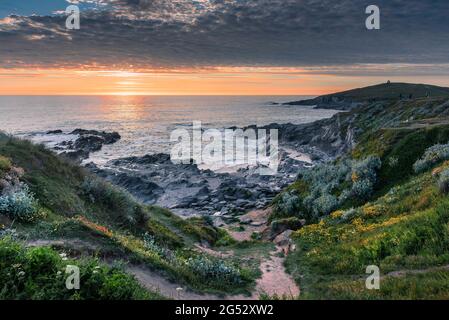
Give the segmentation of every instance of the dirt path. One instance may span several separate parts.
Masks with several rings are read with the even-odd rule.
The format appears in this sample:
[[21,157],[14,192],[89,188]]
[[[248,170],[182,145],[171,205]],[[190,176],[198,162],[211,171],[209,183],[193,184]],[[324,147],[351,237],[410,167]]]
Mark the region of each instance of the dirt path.
[[257,210],[251,211],[239,217],[240,221],[245,223],[243,231],[236,231],[232,228],[238,226],[238,224],[229,225],[225,227],[225,228],[232,237],[238,241],[247,241],[251,240],[252,233],[262,233],[267,227],[267,223],[269,216],[271,213],[271,209],[265,209],[263,210]]
[[231,296],[221,296],[210,294],[201,294],[193,292],[178,284],[170,282],[159,274],[141,266],[129,266],[125,270],[134,276],[139,282],[143,286],[149,290],[156,291],[168,298],[178,300],[243,300],[250,299],[250,297],[241,295]]
[[[277,245],[275,250],[270,253],[269,257],[261,262],[260,269],[263,275],[256,282],[256,286],[251,296],[238,295],[230,296],[220,296],[208,294],[203,295],[187,290],[181,286],[170,282],[156,273],[141,267],[132,267],[127,270],[136,277],[142,285],[152,290],[157,290],[163,295],[173,299],[190,300],[258,300],[264,294],[288,298],[294,298],[299,296],[300,292],[299,288],[293,279],[286,271],[284,265],[285,258],[280,255],[285,249]],[[251,240],[251,235],[255,232],[261,232],[266,229],[266,223],[271,211],[268,209],[252,211],[240,217],[244,221],[252,221],[245,226],[245,230],[240,232],[234,231],[228,227],[228,231],[236,240],[240,241]],[[200,251],[219,258],[226,258],[235,254],[231,251],[225,252],[216,251],[212,249],[197,245],[196,248]]]
[[299,288],[293,279],[286,271],[284,267],[284,262],[285,258],[278,255],[283,249],[277,246],[276,250],[271,253],[269,260],[264,260],[261,264],[262,277],[257,280],[256,291],[255,295],[252,296],[257,299],[261,296],[259,295],[264,293],[270,296],[275,296],[294,299],[300,295],[300,290]]
[[[286,272],[284,265],[285,257],[279,255],[284,251],[283,247],[277,246],[275,251],[272,251],[268,259],[262,261],[260,267],[262,274],[261,278],[257,279],[255,290],[251,298],[254,299],[259,299],[261,294],[267,294],[270,296],[275,296],[289,298],[294,298],[300,296],[300,290],[293,278]],[[232,226],[228,226],[227,229],[231,236],[240,241],[251,240],[251,237],[254,232],[261,233],[267,228],[267,223],[269,216],[271,213],[271,208],[268,209],[251,211],[240,217],[240,221],[246,222],[244,231],[233,231]]]
[[35,247],[50,246],[58,248],[65,248],[76,251],[81,252],[94,253],[101,249],[100,246],[84,240],[75,238],[69,240],[65,239],[43,240],[36,240],[28,241],[26,244],[27,247]]
[[[260,269],[262,273],[262,277],[256,280],[256,287],[251,296],[237,295],[232,295],[222,296],[210,294],[202,294],[194,292],[179,284],[171,282],[157,272],[152,271],[144,266],[133,265],[129,265],[124,269],[129,273],[134,275],[141,285],[150,290],[158,292],[167,298],[183,300],[258,300],[262,294],[275,295],[282,297],[292,298],[299,296],[300,292],[299,288],[291,277],[285,270],[283,263],[285,258],[279,254],[284,250],[278,245],[275,250],[270,253],[269,257],[261,262]],[[266,228],[266,224],[270,211],[268,210],[257,210],[248,213],[240,218],[244,220],[250,221],[242,232],[228,231],[238,241],[250,240],[253,232],[261,232]],[[94,252],[100,249],[97,245],[85,241],[81,239],[74,239],[69,241],[62,239],[57,240],[39,240],[27,242],[27,246],[33,247],[44,246],[54,246],[64,248],[71,248],[80,251]],[[197,246],[198,250],[220,258],[225,258],[233,255],[233,251],[225,252],[219,252],[209,248]]]
[[179,300],[259,300],[262,294],[267,294],[271,296],[276,295],[280,297],[291,298],[299,297],[300,291],[294,280],[287,274],[283,265],[284,259],[276,254],[281,252],[283,248],[277,247],[278,249],[272,252],[269,259],[262,261],[260,268],[262,272],[261,278],[257,279],[255,290],[251,296],[239,295],[230,295],[222,296],[210,294],[202,294],[191,291],[181,285],[171,282],[157,273],[150,270],[143,266],[130,266],[126,268],[127,272],[135,276],[141,285],[150,290],[158,292],[167,298]]

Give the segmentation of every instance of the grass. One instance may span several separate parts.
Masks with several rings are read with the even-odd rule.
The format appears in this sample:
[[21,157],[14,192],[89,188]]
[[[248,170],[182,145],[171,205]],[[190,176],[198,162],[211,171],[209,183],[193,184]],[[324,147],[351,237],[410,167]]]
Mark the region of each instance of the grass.
[[[341,137],[345,137],[349,123],[356,137],[357,144],[353,150],[336,160],[335,164],[346,159],[360,160],[372,155],[379,156],[382,162],[373,194],[367,199],[350,199],[339,206],[330,215],[319,221],[306,221],[310,224],[294,233],[297,250],[287,256],[286,267],[301,287],[302,298],[319,299],[448,299],[448,271],[437,268],[449,264],[449,199],[438,187],[438,174],[449,166],[449,162],[441,163],[420,174],[415,173],[413,165],[424,153],[427,148],[437,144],[446,144],[449,140],[448,112],[446,106],[447,98],[424,98],[410,101],[393,100],[386,102],[376,102],[339,115],[341,122]],[[368,265],[379,265],[382,275],[381,290],[366,290],[364,282],[367,276],[365,272]],[[300,179],[284,191],[306,196],[309,191],[303,180]],[[390,271],[409,270],[407,276],[386,276]],[[411,270],[422,270],[415,274]]]
[[[366,290],[364,282],[366,267],[370,265],[378,265],[383,275],[396,270],[423,270],[449,264],[449,199],[438,190],[437,177],[432,177],[431,170],[420,175],[410,176],[408,180],[393,178],[396,182],[394,187],[380,196],[353,209],[348,217],[348,210],[340,209],[318,223],[306,226],[294,234],[297,250],[288,256],[286,264],[288,270],[295,278],[305,294],[302,298],[335,299],[391,299],[446,298],[448,294],[448,271],[428,272],[410,277],[386,277],[381,283],[381,291]],[[439,164],[439,170],[446,168],[448,163]],[[437,279],[442,279],[441,283],[436,285]]]
[[[437,144],[444,144],[449,142],[449,126],[444,125],[436,127],[406,130],[384,129],[364,136],[352,153],[353,158],[360,159],[368,155],[373,154],[380,156],[383,165],[379,173],[379,181],[377,185],[377,195],[381,194],[389,190],[393,186],[403,182],[410,178],[414,174],[413,165],[424,153],[427,148]],[[397,159],[397,162],[392,165],[390,159]]]
[[[15,223],[14,227],[19,233],[19,237],[26,241],[42,239],[80,239],[96,248],[100,257],[120,259],[134,263],[141,263],[177,282],[199,291],[219,293],[246,293],[254,284],[254,273],[230,259],[215,264],[215,258],[203,253],[199,253],[194,246],[199,242],[222,246],[235,243],[224,230],[214,228],[209,220],[202,218],[183,219],[164,209],[140,204],[127,192],[93,176],[84,169],[57,156],[40,145],[33,144],[27,141],[0,134],[0,151],[1,159],[10,159],[10,163],[24,169],[23,182],[27,184],[39,202],[39,211],[45,213],[35,223]],[[190,259],[206,262],[205,268],[216,268],[227,272],[235,269],[239,279],[224,282],[219,276],[209,276],[189,267]],[[145,233],[153,236],[158,248],[147,248],[144,241]],[[83,252],[86,248],[77,248]],[[168,256],[160,253],[169,252]]]
[[12,165],[10,160],[7,158],[3,156],[0,156],[0,173],[2,173],[9,170],[10,169]]
[[300,298],[305,299],[325,299],[356,300],[362,299],[369,300],[445,300],[449,299],[449,271],[445,270],[439,271],[430,271],[425,273],[415,274],[408,274],[405,276],[387,276],[381,279],[380,286],[380,290],[367,290],[365,286],[365,279],[337,279],[315,285],[315,294],[306,293]]
[[[31,300],[141,300],[163,299],[157,292],[151,292],[142,288],[134,278],[118,267],[111,267],[101,264],[98,260],[89,258],[68,260],[60,253],[50,248],[45,247],[31,248],[25,248],[19,243],[4,237],[0,242],[0,299]],[[80,270],[80,290],[69,290],[66,286],[66,269],[68,265],[77,266]]]

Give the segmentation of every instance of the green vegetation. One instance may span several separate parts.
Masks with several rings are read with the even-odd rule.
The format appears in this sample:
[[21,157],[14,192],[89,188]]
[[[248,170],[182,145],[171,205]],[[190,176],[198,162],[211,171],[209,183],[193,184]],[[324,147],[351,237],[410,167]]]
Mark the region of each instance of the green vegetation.
[[[389,83],[345,92],[317,98],[318,102],[326,103],[331,100],[363,103],[335,116],[331,134],[339,135],[340,140],[356,140],[352,149],[331,162],[319,165],[305,173],[300,173],[298,180],[275,199],[272,220],[284,219],[288,217],[306,218],[307,225],[292,233],[297,249],[287,256],[286,266],[301,287],[302,298],[327,299],[447,299],[449,295],[449,202],[447,196],[449,189],[449,130],[448,89],[428,86]],[[379,265],[382,276],[380,290],[367,290],[365,286],[366,268],[370,265]],[[363,182],[354,184],[361,176]]]
[[[7,237],[0,240],[0,299],[6,299],[73,300],[130,300],[163,299],[158,293],[150,292],[142,288],[133,277],[126,274],[119,267],[109,267],[94,259],[70,260],[48,247],[26,248]],[[79,290],[68,290],[65,283],[66,279],[65,273],[67,265],[77,265],[80,269],[80,280],[83,284]]]
[[420,98],[430,96],[449,96],[449,90],[448,88],[429,85],[402,83],[385,83],[377,85],[362,88],[354,89],[338,93],[325,96],[323,97],[329,97],[341,99],[348,99],[354,101],[360,102],[374,100],[379,100],[405,98]]
[[[0,134],[0,160],[5,171],[14,168],[23,168],[24,174],[20,177],[22,188],[13,194],[2,195],[0,203],[0,226],[5,234],[16,231],[18,240],[27,242],[39,240],[62,240],[66,249],[75,254],[89,257],[93,254],[103,257],[111,257],[134,264],[142,264],[181,284],[196,290],[218,293],[245,293],[254,285],[255,273],[233,259],[218,259],[203,252],[198,251],[195,245],[201,241],[212,246],[227,246],[236,242],[223,230],[213,227],[209,220],[202,218],[183,219],[164,209],[140,204],[127,192],[92,175],[82,168],[66,161],[41,146],[22,140]],[[55,299],[62,298],[70,298],[65,293],[52,291]],[[75,246],[70,246],[71,239],[82,243]],[[126,296],[109,297],[120,299]],[[49,292],[44,298],[51,297]],[[108,277],[103,281],[111,281]]]
[[[449,265],[449,199],[447,199],[447,172],[449,163],[445,162],[444,147],[438,144],[449,140],[448,127],[444,125],[428,128],[420,128],[403,130],[387,129],[366,136],[351,154],[356,159],[364,159],[369,154],[373,153],[381,159],[381,165],[377,170],[379,178],[374,186],[373,193],[362,201],[349,203],[345,202],[335,208],[331,214],[295,232],[294,237],[297,250],[287,257],[287,267],[300,285],[303,293],[302,298],[335,299],[443,299],[449,296],[449,270],[443,266]],[[366,268],[370,265],[378,265],[383,276],[379,290],[369,290],[365,288]]]
[[[269,219],[273,236],[287,229],[295,230],[292,236],[295,245],[286,257],[286,267],[301,287],[301,299],[449,299],[449,113],[446,89],[423,86],[402,86],[402,91],[395,91],[393,84],[343,94],[347,99],[367,99],[372,101],[339,115],[333,131],[342,140],[354,139],[358,142],[349,152],[330,162],[300,172],[296,181],[273,200],[273,213]],[[261,260],[269,257],[274,248],[274,243],[261,241],[266,232],[253,232],[250,241],[236,242],[225,230],[215,228],[208,218],[183,219],[164,209],[140,204],[127,192],[92,175],[82,168],[66,161],[41,146],[0,134],[0,284],[0,298],[47,299],[148,299],[161,297],[156,293],[145,290],[120,268],[103,266],[100,261],[104,258],[123,261],[128,264],[145,266],[182,285],[194,290],[221,294],[248,293],[261,273],[259,269]],[[64,288],[61,274],[67,261],[59,255],[67,251],[71,262],[81,267],[86,287],[74,293]],[[366,268],[370,265],[379,266],[382,276],[380,290],[369,290],[365,288]],[[30,243],[42,241],[59,243],[50,247],[26,248]],[[406,89],[423,98],[414,99],[398,99],[397,94],[405,95]],[[245,232],[251,227],[236,223],[232,232]],[[439,92],[445,97],[433,97]]]
[[449,96],[449,88],[435,86],[422,84],[398,83],[391,83],[389,82],[376,85],[325,95],[312,99],[287,103],[293,105],[319,105],[324,104],[325,107],[329,103],[334,106],[340,102],[346,102],[347,104],[356,103],[366,103],[378,101],[390,101],[405,100],[434,97],[445,97]]
[[22,221],[26,222],[30,222],[38,218],[38,204],[33,195],[29,190],[26,185],[20,190],[12,193],[8,193],[4,195],[0,196],[0,215],[8,215],[10,219]]
[[3,156],[0,156],[0,177],[6,171],[10,169],[12,165],[10,160],[7,158]]
[[362,160],[350,160],[346,159],[332,163],[325,163],[318,165],[311,169],[305,169],[299,173],[301,184],[295,185],[301,187],[307,184],[307,188],[295,189],[287,191],[275,200],[274,213],[271,219],[293,216],[299,218],[303,218],[310,222],[316,222],[322,217],[327,215],[338,207],[346,203],[354,203],[361,202],[367,199],[372,195],[377,179],[377,173],[381,166],[381,162],[378,156],[369,156]]

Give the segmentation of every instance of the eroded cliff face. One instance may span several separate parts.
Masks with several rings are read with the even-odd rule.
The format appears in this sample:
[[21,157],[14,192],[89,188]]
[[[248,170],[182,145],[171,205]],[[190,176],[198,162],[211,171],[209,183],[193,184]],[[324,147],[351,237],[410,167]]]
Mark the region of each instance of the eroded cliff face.
[[324,119],[313,123],[299,125],[289,124],[273,124],[266,128],[278,128],[281,144],[311,153],[312,157],[336,157],[353,149],[363,134],[384,128],[412,128],[440,124],[449,116],[449,99],[445,96],[435,98],[403,99],[388,101],[366,102],[353,110],[341,112],[328,119]]

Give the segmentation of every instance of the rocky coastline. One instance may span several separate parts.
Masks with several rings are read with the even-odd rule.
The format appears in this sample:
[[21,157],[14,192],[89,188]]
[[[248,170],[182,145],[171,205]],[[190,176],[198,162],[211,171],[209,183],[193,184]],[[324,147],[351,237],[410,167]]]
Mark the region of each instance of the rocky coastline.
[[[223,172],[199,168],[195,163],[185,164],[174,164],[170,159],[170,155],[162,153],[147,155],[140,157],[129,157],[111,160],[101,167],[92,162],[88,162],[89,155],[93,152],[100,151],[103,145],[116,143],[120,138],[120,134],[116,132],[106,132],[93,130],[77,129],[67,133],[57,130],[47,132],[47,134],[61,135],[63,141],[53,146],[52,149],[73,161],[79,162],[84,161],[85,167],[94,173],[127,190],[142,202],[167,208],[181,216],[188,217],[194,215],[202,215],[213,216],[218,224],[222,221],[232,221],[235,217],[255,209],[263,209],[270,205],[274,197],[283,189],[295,181],[299,170],[304,167],[311,166],[313,162],[326,161],[337,152],[334,147],[324,152],[318,144],[310,144],[313,135],[321,134],[321,124],[312,125],[273,124],[266,127],[278,129],[280,138],[280,161],[277,174],[270,176],[259,175],[257,167],[240,167],[237,171]],[[64,140],[64,134],[71,139]]]

